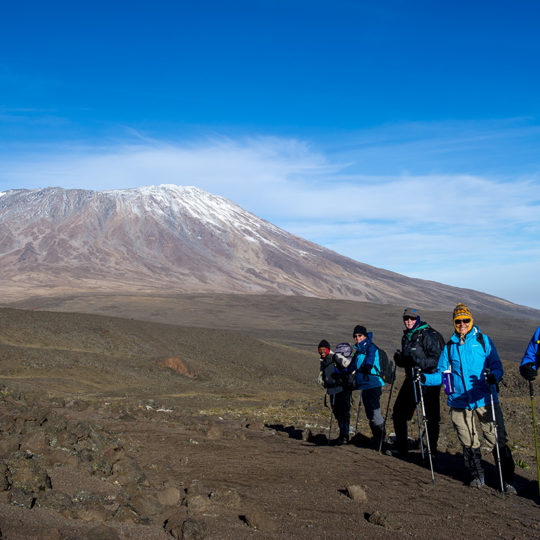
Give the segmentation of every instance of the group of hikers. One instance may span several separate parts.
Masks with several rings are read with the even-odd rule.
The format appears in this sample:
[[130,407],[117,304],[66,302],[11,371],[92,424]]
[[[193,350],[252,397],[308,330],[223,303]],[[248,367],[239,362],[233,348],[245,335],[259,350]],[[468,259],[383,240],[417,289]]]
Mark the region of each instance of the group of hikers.
[[[353,332],[354,345],[339,343],[333,351],[328,341],[324,339],[318,345],[320,360],[319,383],[326,389],[340,434],[329,442],[334,445],[350,443],[349,436],[352,391],[358,390],[372,434],[373,445],[385,454],[407,459],[409,451],[408,423],[417,411],[419,443],[425,457],[419,410],[421,408],[428,455],[434,480],[432,458],[438,453],[441,387],[446,391],[451,420],[463,450],[464,463],[469,475],[469,486],[480,488],[485,485],[484,472],[481,460],[481,444],[477,427],[478,423],[488,448],[492,449],[499,470],[500,488],[503,493],[515,494],[514,479],[514,461],[508,443],[503,414],[498,400],[498,384],[503,376],[503,367],[493,341],[475,325],[471,310],[460,302],[453,311],[454,331],[449,341],[422,319],[415,308],[405,308],[403,315],[404,327],[400,350],[395,351],[392,363],[384,351],[373,342],[373,334],[361,325],[355,326]],[[391,384],[389,405],[395,377],[395,366],[405,369],[405,377],[394,404],[392,411],[395,440],[391,446],[386,443],[386,419],[382,416],[380,400],[385,380]],[[529,383],[532,397],[532,382],[536,377],[540,359],[540,326],[533,334],[519,367],[520,373]]]

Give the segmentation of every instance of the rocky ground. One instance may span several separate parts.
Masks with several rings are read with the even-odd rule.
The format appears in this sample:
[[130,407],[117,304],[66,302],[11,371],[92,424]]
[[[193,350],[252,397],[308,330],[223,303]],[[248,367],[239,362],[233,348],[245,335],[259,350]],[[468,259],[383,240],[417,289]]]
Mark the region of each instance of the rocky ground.
[[[361,410],[354,444],[340,447],[328,446],[329,412],[314,381],[317,371],[317,358],[299,348],[219,329],[183,327],[95,316],[0,309],[0,537],[10,539],[84,539],[250,538],[457,537],[539,538],[539,499],[529,396],[513,364],[505,362],[507,374],[500,394],[516,463],[518,496],[502,497],[497,489],[498,478],[491,454],[484,455],[488,486],[480,491],[466,487],[459,448],[444,404],[439,453],[435,461],[435,483],[416,449],[408,462],[380,454],[371,447],[367,423]],[[417,424],[411,422],[410,438],[417,438]],[[382,396],[385,410],[389,393],[387,388]],[[291,339],[300,332],[290,327]]]
[[[45,400],[14,393],[4,386],[0,407],[2,431],[0,477],[0,528],[3,538],[97,538],[279,538],[295,536],[300,538],[391,537],[457,537],[472,533],[479,537],[534,538],[539,536],[537,486],[533,469],[518,469],[517,496],[500,497],[491,455],[486,457],[488,487],[480,491],[464,487],[461,457],[446,424],[442,431],[441,452],[435,461],[435,483],[417,451],[408,462],[382,455],[370,447],[363,420],[354,443],[343,447],[327,446],[327,431],[317,423],[326,418],[306,411],[310,404],[304,403],[303,409],[314,425],[280,423],[276,420],[302,414],[302,403],[283,404],[283,416],[274,410],[274,421],[228,413],[202,414],[167,408],[156,402],[138,403],[89,402],[81,400]],[[533,464],[528,452],[521,452],[521,459]]]

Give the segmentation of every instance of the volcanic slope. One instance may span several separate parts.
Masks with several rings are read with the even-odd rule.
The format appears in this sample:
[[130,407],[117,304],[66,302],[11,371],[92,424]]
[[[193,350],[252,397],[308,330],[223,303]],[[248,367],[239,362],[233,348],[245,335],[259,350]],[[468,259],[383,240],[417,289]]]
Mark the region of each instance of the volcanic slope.
[[[322,538],[469,537],[538,538],[538,499],[534,468],[534,454],[524,383],[509,363],[507,385],[500,390],[515,458],[524,468],[517,467],[517,496],[502,498],[497,491],[497,477],[491,454],[485,455],[487,487],[479,491],[465,487],[461,454],[443,406],[439,455],[435,461],[435,484],[416,449],[408,462],[380,455],[370,447],[368,424],[361,413],[355,443],[341,448],[326,446],[329,416],[316,383],[317,359],[298,348],[283,346],[230,331],[208,328],[183,327],[100,316],[0,309],[0,425],[3,435],[0,447],[0,529],[3,538],[107,538],[164,539],[173,537],[242,538]],[[417,427],[413,422],[409,431],[414,439]]]
[[447,286],[436,282],[414,279],[355,261],[293,235],[249,213],[230,201],[195,188],[164,185],[163,186],[101,192],[52,188],[32,190],[10,190],[0,195],[0,291],[4,303],[25,299],[31,296],[56,296],[87,292],[126,293],[186,293],[195,292],[220,293],[276,294],[357,300],[386,304],[413,304],[419,307],[454,307],[457,298],[466,296],[471,307],[502,314],[535,317],[539,312],[483,293]]

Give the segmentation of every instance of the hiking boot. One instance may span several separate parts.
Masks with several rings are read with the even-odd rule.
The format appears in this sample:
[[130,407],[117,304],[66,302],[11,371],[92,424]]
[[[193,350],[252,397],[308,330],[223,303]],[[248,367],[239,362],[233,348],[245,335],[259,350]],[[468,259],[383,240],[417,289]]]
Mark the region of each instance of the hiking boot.
[[386,436],[384,424],[378,425],[374,424],[370,421],[370,426],[372,433],[372,437],[370,442],[372,447],[377,450],[384,445],[385,441],[385,434]]
[[407,459],[409,454],[408,455],[408,451],[403,451],[402,449],[394,447],[392,447],[385,450],[384,454],[390,456],[395,457],[401,459]]
[[338,437],[330,441],[330,444],[334,446],[340,446],[348,443],[349,441],[349,436],[347,435],[341,435]]
[[517,490],[516,489],[511,483],[505,482],[504,483],[504,489],[505,493],[509,495],[513,495],[517,494]]
[[474,448],[464,447],[463,452],[464,461],[466,468],[467,468],[472,479],[469,484],[470,487],[481,488],[485,485],[484,474],[484,470],[481,463],[481,452],[479,448]]
[[485,487],[485,482],[484,477],[475,477],[470,481],[469,486],[469,487],[481,489],[484,485]]

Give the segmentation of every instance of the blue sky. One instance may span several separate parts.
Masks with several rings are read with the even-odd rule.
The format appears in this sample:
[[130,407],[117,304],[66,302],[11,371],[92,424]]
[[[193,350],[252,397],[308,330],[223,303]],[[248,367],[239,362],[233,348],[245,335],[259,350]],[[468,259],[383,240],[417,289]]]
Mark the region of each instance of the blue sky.
[[409,275],[484,291],[540,309],[539,265],[540,261],[540,3],[536,1],[322,1],[279,0],[212,2],[42,2],[22,0],[2,7],[0,34],[0,190],[49,186],[107,189],[166,183],[194,185],[228,198],[281,227],[358,260]]

